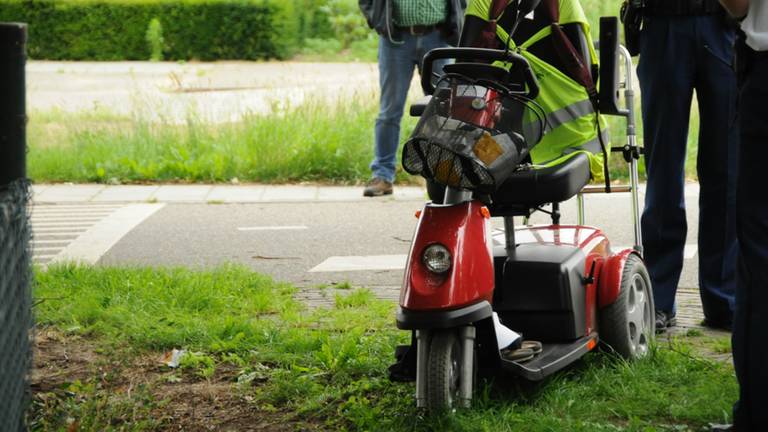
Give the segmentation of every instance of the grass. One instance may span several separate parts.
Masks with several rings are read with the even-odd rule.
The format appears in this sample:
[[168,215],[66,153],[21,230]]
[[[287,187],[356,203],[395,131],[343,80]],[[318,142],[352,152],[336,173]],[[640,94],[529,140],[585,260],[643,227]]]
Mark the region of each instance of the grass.
[[[726,421],[738,392],[731,366],[700,358],[684,336],[667,346],[657,347],[648,359],[630,364],[604,353],[589,354],[578,366],[535,386],[509,377],[481,385],[474,408],[447,417],[428,418],[414,408],[412,384],[390,383],[385,376],[395,345],[407,341],[408,334],[396,330],[393,323],[394,304],[376,299],[369,289],[353,289],[337,297],[331,308],[308,309],[292,299],[296,289],[234,265],[201,272],[180,269],[110,268],[64,265],[38,271],[35,295],[37,299],[38,339],[52,331],[85,347],[70,353],[94,351],[93,373],[58,383],[55,388],[36,393],[30,419],[35,430],[59,430],[76,422],[82,430],[157,430],[200,427],[188,419],[209,409],[212,417],[197,415],[200,423],[215,417],[229,424],[221,429],[237,430],[236,420],[247,426],[271,420],[274,430],[381,430],[672,431],[698,431],[705,423]],[[171,369],[143,360],[175,348],[188,350],[179,369]],[[41,372],[61,380],[59,357],[51,357]],[[219,389],[215,397],[196,398],[194,388]]]
[[[373,124],[378,108],[371,95],[362,95],[349,100],[337,101],[313,100],[296,107],[275,106],[268,115],[245,114],[239,122],[218,124],[190,115],[185,124],[179,125],[164,121],[150,122],[139,113],[132,117],[121,117],[102,110],[73,114],[61,112],[32,113],[29,128],[29,176],[39,182],[226,182],[234,178],[244,181],[270,183],[306,181],[354,183],[366,180],[371,175],[368,168],[373,152]],[[407,117],[403,123],[404,138],[415,122]],[[401,174],[400,180],[407,180],[407,175]]]

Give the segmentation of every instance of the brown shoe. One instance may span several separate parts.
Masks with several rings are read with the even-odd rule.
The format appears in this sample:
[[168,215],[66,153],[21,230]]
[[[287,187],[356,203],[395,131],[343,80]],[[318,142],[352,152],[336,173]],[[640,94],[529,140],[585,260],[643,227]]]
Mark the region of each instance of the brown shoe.
[[378,177],[375,177],[368,182],[364,191],[363,195],[367,197],[373,197],[385,195],[389,195],[393,193],[393,184],[385,180]]

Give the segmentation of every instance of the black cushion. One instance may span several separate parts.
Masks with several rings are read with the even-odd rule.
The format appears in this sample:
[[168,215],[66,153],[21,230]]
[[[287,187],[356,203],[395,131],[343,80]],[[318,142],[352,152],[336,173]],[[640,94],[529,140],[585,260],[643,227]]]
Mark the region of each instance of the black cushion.
[[491,195],[492,205],[492,213],[495,208],[498,213],[502,213],[505,207],[522,207],[534,208],[549,203],[566,201],[577,194],[590,180],[590,170],[589,159],[586,154],[580,153],[555,166],[518,172],[511,176]]
[[[550,167],[518,172],[505,181],[499,189],[490,196],[476,196],[483,201],[491,201],[489,208],[494,216],[503,216],[526,215],[529,210],[549,203],[566,201],[577,194],[590,180],[591,176],[589,159],[586,154],[581,153],[573,156],[560,164]],[[427,189],[430,199],[437,204],[442,204],[446,187],[427,179]]]

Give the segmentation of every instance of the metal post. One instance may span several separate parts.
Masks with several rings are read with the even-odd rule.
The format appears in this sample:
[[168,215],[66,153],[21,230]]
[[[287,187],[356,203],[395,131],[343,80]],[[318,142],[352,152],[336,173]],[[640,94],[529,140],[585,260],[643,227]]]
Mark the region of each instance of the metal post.
[[584,225],[585,223],[585,201],[584,196],[582,193],[578,193],[580,194],[577,194],[577,211],[578,213],[577,217],[578,219],[577,224],[580,225]]
[[516,248],[515,233],[514,218],[511,216],[506,216],[502,219],[504,220],[505,238],[505,248],[509,257],[513,254]]
[[0,398],[0,431],[26,431],[25,414],[29,401],[29,385],[28,380],[31,364],[30,332],[32,327],[30,282],[31,272],[29,241],[30,229],[25,208],[28,204],[26,175],[25,52],[27,29],[25,24],[15,23],[0,23],[0,234],[0,310]]
[[476,330],[474,326],[469,325],[461,328],[460,333],[462,345],[462,358],[460,382],[460,392],[461,406],[468,409],[471,405],[474,376],[474,350],[476,334]]
[[630,163],[630,178],[634,231],[634,247],[638,252],[642,253],[643,249],[642,244],[642,234],[640,216],[639,191],[639,177],[638,166],[639,150],[637,145],[634,100],[634,85],[632,71],[633,66],[631,56],[625,47],[620,45],[619,50],[624,60],[625,64],[626,83],[625,90],[625,100],[627,107],[627,143],[633,154]]
[[416,330],[417,348],[417,360],[416,383],[416,396],[417,408],[426,408],[427,388],[427,366],[430,338],[430,332],[427,330]]
[[0,188],[17,180],[26,178],[26,117],[25,94],[25,73],[27,28],[26,24],[16,23],[0,23]]

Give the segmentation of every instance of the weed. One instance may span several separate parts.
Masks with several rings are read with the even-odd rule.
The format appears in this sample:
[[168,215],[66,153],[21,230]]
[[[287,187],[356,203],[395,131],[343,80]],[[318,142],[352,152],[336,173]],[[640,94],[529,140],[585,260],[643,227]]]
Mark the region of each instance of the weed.
[[364,288],[360,288],[347,295],[335,294],[335,304],[337,308],[342,309],[340,308],[360,307],[364,306],[372,302],[375,298],[373,293],[370,289]]
[[181,356],[179,366],[182,370],[187,369],[193,369],[197,375],[203,378],[209,378],[213,376],[216,368],[214,359],[210,356],[200,352],[188,352]]
[[699,329],[693,328],[691,328],[687,330],[685,334],[688,337],[699,337],[703,335],[703,332]]
[[340,290],[349,290],[353,289],[353,287],[349,281],[345,281],[338,283],[334,284],[334,288]]

